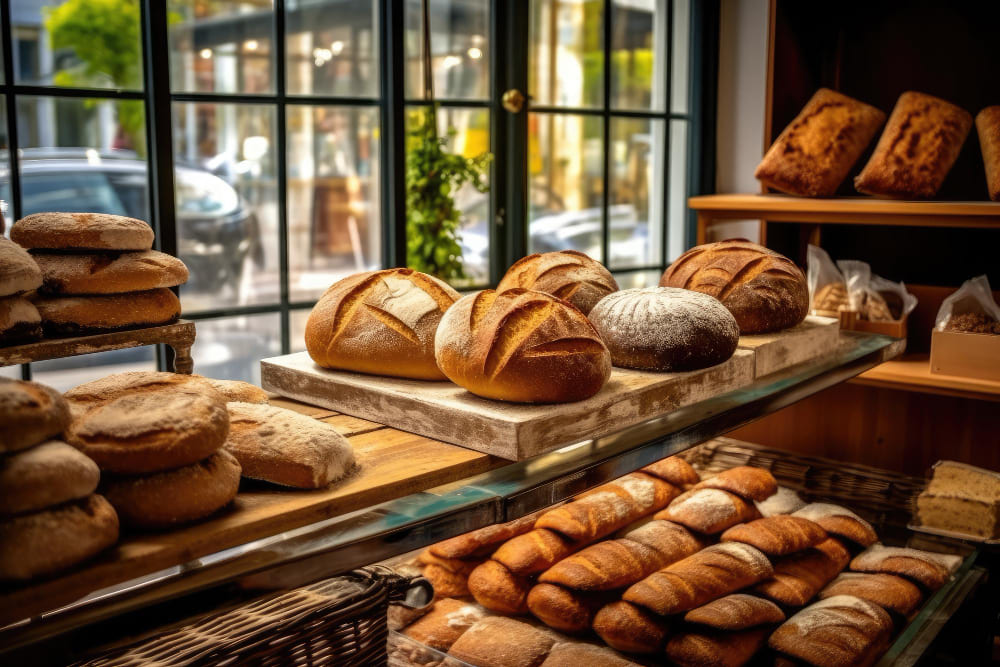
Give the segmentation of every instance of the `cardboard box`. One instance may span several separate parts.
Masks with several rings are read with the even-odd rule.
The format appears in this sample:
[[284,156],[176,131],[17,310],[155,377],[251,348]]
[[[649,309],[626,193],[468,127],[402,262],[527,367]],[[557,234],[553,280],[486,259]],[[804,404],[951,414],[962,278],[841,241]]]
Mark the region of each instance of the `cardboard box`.
[[934,330],[932,334],[930,361],[930,373],[969,377],[996,381],[1000,381],[1000,335]]
[[901,320],[885,321],[871,321],[862,319],[857,311],[843,310],[837,314],[840,320],[840,329],[880,334],[896,338],[907,338],[907,317],[904,316]]

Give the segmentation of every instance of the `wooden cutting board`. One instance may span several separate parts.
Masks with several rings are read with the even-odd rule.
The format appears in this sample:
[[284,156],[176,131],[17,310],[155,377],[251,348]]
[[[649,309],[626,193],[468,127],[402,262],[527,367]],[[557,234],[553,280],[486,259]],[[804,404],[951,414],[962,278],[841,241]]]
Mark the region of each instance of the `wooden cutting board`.
[[399,379],[324,369],[317,366],[305,352],[262,360],[261,364],[263,388],[300,401],[322,406],[362,418],[376,420],[396,428],[456,444],[511,460],[522,460],[571,443],[604,435],[660,414],[745,386],[754,380],[754,352],[738,349],[731,359],[714,367],[685,373],[656,373],[614,368],[608,382],[596,396],[574,403],[543,405],[514,404],[480,398],[451,383]]
[[740,336],[739,348],[753,351],[755,355],[755,377],[762,377],[802,362],[821,357],[837,351],[840,327],[838,319],[814,316],[808,316],[803,322],[791,328],[773,333]]

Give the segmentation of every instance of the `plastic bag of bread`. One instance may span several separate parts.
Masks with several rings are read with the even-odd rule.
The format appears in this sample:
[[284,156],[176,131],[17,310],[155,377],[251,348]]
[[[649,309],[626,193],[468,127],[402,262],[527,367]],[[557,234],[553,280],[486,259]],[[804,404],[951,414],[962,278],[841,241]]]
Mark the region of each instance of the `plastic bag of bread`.
[[838,317],[839,311],[849,309],[849,304],[846,283],[843,276],[826,251],[815,245],[809,244],[807,250],[807,284],[810,301],[810,314],[831,317]]
[[846,283],[850,308],[858,313],[860,318],[870,321],[899,321],[909,314],[916,306],[917,298],[909,293],[902,282],[896,283],[872,274],[870,267],[867,263],[855,260],[841,260],[837,262]]
[[968,280],[954,293],[945,298],[938,311],[935,322],[935,329],[939,331],[958,331],[974,333],[1000,334],[1000,307],[994,299],[987,276],[982,275]]

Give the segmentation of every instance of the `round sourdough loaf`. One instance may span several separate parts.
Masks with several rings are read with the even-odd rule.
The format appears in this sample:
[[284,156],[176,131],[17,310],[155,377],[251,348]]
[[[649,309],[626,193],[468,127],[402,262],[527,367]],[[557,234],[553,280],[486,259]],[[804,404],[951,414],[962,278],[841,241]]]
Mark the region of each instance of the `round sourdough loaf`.
[[176,389],[123,395],[82,414],[78,413],[67,432],[67,442],[91,457],[102,470],[125,474],[140,474],[161,471],[191,464],[206,458],[223,445],[230,429],[225,403],[219,396],[180,387]]
[[41,316],[46,334],[53,337],[77,335],[160,325],[170,323],[179,317],[181,309],[177,296],[169,289],[163,288],[115,295],[38,297],[33,301]]
[[93,461],[76,449],[61,441],[50,441],[31,448],[20,451],[0,459],[0,514],[13,514],[39,510],[88,496],[96,490],[100,475],[98,467]]
[[34,382],[0,379],[0,452],[11,452],[27,448],[62,434],[70,422],[70,411],[66,401],[58,392],[51,388]]
[[111,505],[101,495],[93,494],[85,499],[51,509],[10,518],[0,522],[0,580],[17,581],[58,572],[93,556],[114,544],[118,538],[119,525],[117,516]]
[[[269,400],[267,393],[261,388],[247,382],[231,380],[221,380],[209,378],[203,378],[228,402],[237,402],[259,404],[267,404]],[[203,376],[188,376],[189,377],[200,378]]]
[[565,301],[545,293],[515,288],[503,292],[488,290],[462,297],[445,315],[438,329],[435,342],[437,363],[448,378],[473,393],[488,398],[525,403],[556,403],[582,400],[596,394],[608,379],[611,368],[610,354],[593,326],[582,313]]
[[22,296],[0,297],[0,346],[16,344],[33,340],[42,337],[41,317],[37,309],[32,303]]
[[807,287],[803,274],[795,264],[783,256],[758,244],[736,239],[698,246],[686,252],[671,264],[661,278],[660,285],[688,289],[707,294],[716,298],[733,314],[743,334],[770,332],[794,326],[805,318],[809,304]]
[[432,276],[404,268],[396,268],[353,275],[333,284],[320,299],[309,316],[305,331],[305,344],[312,359],[321,367],[381,375],[430,380],[445,380],[434,359],[434,335],[443,314],[459,298],[459,294],[445,283]]
[[113,506],[124,524],[141,528],[163,528],[200,519],[214,513],[231,502],[237,494],[241,470],[238,461],[226,451],[219,451],[206,459],[178,468],[148,475],[134,476],[107,475],[102,481],[102,491]]
[[170,255],[152,250],[114,254],[56,254],[36,253],[34,257],[43,274],[43,285],[39,291],[49,294],[70,295],[111,294],[141,291],[177,286],[187,282],[188,270],[182,261]]
[[497,291],[519,288],[544,292],[566,300],[586,314],[605,296],[620,289],[611,273],[600,263],[583,253],[571,250],[529,255],[521,259],[510,267],[497,287]]
[[134,394],[181,388],[186,390],[197,391],[213,396],[220,400],[226,400],[213,383],[217,381],[202,376],[156,371],[131,371],[109,375],[77,386],[65,392],[64,396],[72,408],[90,408],[102,405],[114,399],[127,394]]
[[97,213],[76,213],[46,212],[29,215],[15,222],[10,231],[11,239],[26,248],[68,250],[86,249],[122,251],[151,249],[154,237],[153,229],[144,221],[122,216]]
[[23,248],[9,239],[0,236],[0,296],[7,296],[24,293],[39,288],[42,283],[42,273],[34,258]]
[[591,310],[589,318],[609,350],[615,367],[660,371],[689,371],[718,364],[730,358],[738,345],[739,328],[733,315],[715,298],[694,291],[665,287],[652,287],[625,290],[608,295]]

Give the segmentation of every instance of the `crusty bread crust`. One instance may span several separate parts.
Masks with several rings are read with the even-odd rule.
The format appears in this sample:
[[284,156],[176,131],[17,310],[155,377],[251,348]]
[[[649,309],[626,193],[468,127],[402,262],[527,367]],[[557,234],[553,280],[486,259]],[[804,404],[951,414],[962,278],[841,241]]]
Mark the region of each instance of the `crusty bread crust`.
[[404,268],[360,273],[334,283],[319,300],[308,318],[305,331],[305,344],[310,357],[321,367],[373,374],[428,380],[445,380],[435,361],[434,352],[435,333],[444,313],[459,298],[459,294],[445,283],[432,276]]
[[35,253],[34,258],[43,274],[43,284],[39,291],[48,294],[71,295],[115,294],[172,287],[186,283],[189,271],[182,261],[170,255],[152,250],[117,254],[57,254]]
[[869,665],[880,655],[887,643],[893,628],[891,617],[879,606],[856,597],[843,595],[831,597],[813,604],[794,615],[778,628],[768,640],[771,648],[819,667],[834,667],[838,665]]
[[654,519],[662,519],[679,523],[700,533],[708,535],[719,533],[734,525],[761,517],[753,503],[722,489],[696,488],[681,494],[666,508],[654,515]]
[[148,224],[140,220],[111,214],[46,212],[29,215],[15,222],[10,231],[11,239],[27,249],[55,249],[60,250],[83,249],[122,251],[131,250],[141,251],[151,249],[154,238],[153,230]]
[[777,492],[777,481],[769,471],[762,468],[750,466],[739,466],[722,471],[717,475],[708,478],[695,485],[695,489],[709,488],[720,489],[728,491],[749,500],[760,502],[765,500]]
[[548,626],[561,632],[576,634],[587,632],[597,611],[613,596],[607,593],[586,593],[547,583],[540,583],[531,588],[527,597],[527,606],[533,615]]
[[735,631],[763,625],[777,624],[785,620],[785,614],[776,604],[763,598],[742,593],[736,593],[717,599],[685,613],[684,621],[721,630]]
[[0,235],[0,297],[24,293],[38,288],[42,283],[42,273],[36,262],[28,252],[16,243]]
[[60,441],[53,440],[0,458],[0,514],[13,514],[40,510],[66,502],[86,497],[96,490],[100,475],[97,465],[90,459],[74,448]]
[[538,528],[509,539],[496,550],[492,558],[502,564],[512,572],[521,575],[532,575],[546,570],[581,547],[583,545],[576,543],[554,531],[542,528]]
[[500,292],[515,288],[540,291],[568,301],[586,315],[601,299],[619,288],[611,273],[600,263],[583,253],[573,250],[532,254],[517,261],[508,269],[496,290]]
[[468,574],[450,571],[439,565],[433,563],[424,565],[421,569],[421,573],[432,585],[435,599],[458,597],[465,597],[470,595],[468,587]]
[[226,402],[225,398],[215,389],[210,380],[201,376],[157,371],[131,371],[108,375],[72,388],[63,395],[75,416],[125,395],[170,390],[177,388],[200,392],[213,397],[219,401]]
[[759,627],[735,632],[704,630],[683,632],[672,637],[667,643],[665,649],[666,654],[673,664],[685,666],[704,665],[718,665],[726,667],[746,664],[766,643],[770,628],[766,627]]
[[906,579],[892,574],[847,572],[839,575],[818,594],[823,599],[837,595],[850,595],[866,600],[908,618],[918,607],[922,599],[922,593],[918,587]]
[[727,240],[694,247],[673,262],[660,279],[660,285],[688,289],[704,293],[719,299],[734,316],[742,334],[760,333],[784,329],[800,323],[807,315],[809,303],[806,281],[800,269],[789,259],[760,245],[743,240]]
[[624,601],[616,601],[602,607],[595,616],[592,626],[595,632],[612,648],[629,653],[645,654],[656,653],[662,649],[668,633],[668,624],[666,619],[656,615],[637,605]]
[[528,577],[516,575],[499,562],[494,560],[487,560],[475,568],[468,576],[468,589],[479,604],[488,609],[500,614],[514,615],[527,613],[528,609],[526,600],[532,584]]
[[827,88],[820,88],[810,99],[802,110],[782,132],[766,153],[755,172],[755,177],[769,187],[791,194],[816,197],[832,196],[869,144],[885,120],[885,113],[874,107]]
[[474,665],[508,665],[529,666],[540,665],[556,641],[552,633],[522,621],[501,617],[487,617],[473,625],[453,644],[449,653],[455,658]]
[[757,585],[755,591],[781,604],[792,606],[802,606],[810,600],[846,566],[850,556],[846,548],[836,538],[830,538],[811,549],[789,555],[775,561],[773,576]]
[[161,325],[177,320],[181,311],[181,305],[177,297],[171,290],[163,288],[145,291],[110,295],[37,297],[34,301],[47,332],[96,331],[113,330],[141,326]]
[[435,354],[439,367],[449,379],[473,393],[487,398],[524,403],[554,403],[578,401],[596,394],[606,382],[611,373],[611,357],[604,343],[585,315],[563,300],[545,293],[514,288],[503,292],[488,290],[462,297],[443,317],[435,339]]
[[0,345],[11,345],[39,338],[42,334],[41,319],[36,307],[32,303],[22,296],[11,296],[7,297],[0,297]]
[[429,612],[405,628],[402,633],[426,646],[441,651],[447,651],[456,640],[472,625],[487,615],[484,609],[473,603],[449,598],[437,600]]
[[991,200],[1000,202],[1000,105],[983,108],[977,115],[975,121],[983,157],[988,192]]
[[[217,391],[222,395],[227,402],[238,402],[258,404],[268,404],[269,400],[267,392],[255,385],[246,382],[235,380],[221,380],[209,378],[203,378]],[[193,377],[199,378],[203,376],[195,375]]]
[[641,471],[658,477],[670,483],[680,489],[684,489],[700,481],[700,476],[694,468],[685,460],[678,456],[671,456],[655,462],[641,469]]
[[49,387],[34,382],[9,380],[0,380],[0,452],[12,452],[27,448],[62,434],[70,422],[70,411],[67,402],[60,393]]
[[770,556],[781,556],[804,550],[817,545],[827,538],[827,534],[818,524],[805,518],[782,515],[775,515],[730,527],[720,537],[722,542],[735,541],[753,545]]
[[428,551],[441,558],[458,559],[489,556],[503,543],[519,535],[529,532],[533,527],[536,519],[543,512],[536,512],[506,523],[489,526],[445,540],[431,546]]

